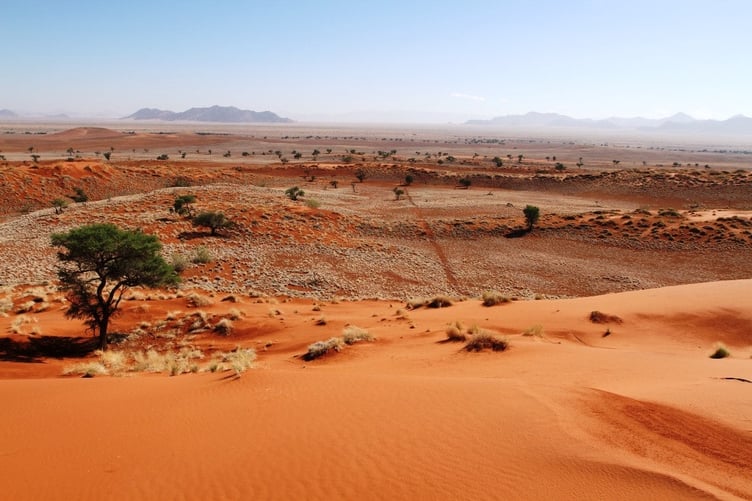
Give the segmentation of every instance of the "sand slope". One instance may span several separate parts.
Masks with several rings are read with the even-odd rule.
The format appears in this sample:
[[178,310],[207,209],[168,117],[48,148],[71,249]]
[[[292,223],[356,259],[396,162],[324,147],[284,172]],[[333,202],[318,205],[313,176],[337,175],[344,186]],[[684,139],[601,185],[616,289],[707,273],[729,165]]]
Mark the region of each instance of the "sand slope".
[[[267,351],[260,351],[257,367],[236,380],[218,374],[81,378],[34,378],[34,366],[0,382],[0,465],[7,499],[618,499],[752,499],[752,385],[742,381],[752,379],[752,280],[692,285],[568,300],[516,302],[487,309],[471,299],[440,310],[419,309],[402,314],[409,320],[397,320],[398,302],[347,302],[323,305],[329,324],[315,328],[309,303],[280,304],[284,318],[269,319],[267,304],[240,303],[247,317],[227,342],[254,346],[274,341]],[[443,343],[445,325],[458,320],[508,335],[513,348],[503,353],[466,353],[459,344]],[[308,343],[337,334],[347,322],[368,328],[378,339],[310,363],[299,358]],[[621,317],[622,324],[592,324],[587,317],[594,309]],[[727,342],[733,357],[719,361],[707,358],[715,341]],[[544,328],[542,336],[524,336],[519,333],[536,323]],[[137,322],[136,315],[126,314],[119,323]],[[51,311],[49,322],[61,322]],[[156,300],[151,313],[161,311]]]

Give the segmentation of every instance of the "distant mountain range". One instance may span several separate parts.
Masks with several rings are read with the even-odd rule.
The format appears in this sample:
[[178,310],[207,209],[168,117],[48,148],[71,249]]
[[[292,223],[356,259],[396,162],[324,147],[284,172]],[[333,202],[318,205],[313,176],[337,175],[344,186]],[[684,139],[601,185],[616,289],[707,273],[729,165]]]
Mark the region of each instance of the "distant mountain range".
[[511,115],[495,117],[489,120],[471,120],[464,123],[468,125],[477,125],[492,126],[502,128],[567,128],[613,130],[631,130],[649,132],[671,132],[695,134],[752,134],[752,118],[741,115],[734,116],[726,120],[698,120],[684,113],[679,113],[662,119],[634,118],[625,118],[613,117],[601,120],[587,119],[577,119],[564,115],[553,113],[543,113],[532,112],[522,115]]
[[17,114],[10,110],[4,109],[0,109],[0,119],[17,118],[18,116]]
[[258,112],[249,110],[242,110],[235,107],[213,106],[201,108],[191,108],[182,112],[175,112],[151,108],[143,108],[123,119],[144,120],[187,121],[229,123],[291,123],[291,119],[278,116],[274,113],[269,111]]

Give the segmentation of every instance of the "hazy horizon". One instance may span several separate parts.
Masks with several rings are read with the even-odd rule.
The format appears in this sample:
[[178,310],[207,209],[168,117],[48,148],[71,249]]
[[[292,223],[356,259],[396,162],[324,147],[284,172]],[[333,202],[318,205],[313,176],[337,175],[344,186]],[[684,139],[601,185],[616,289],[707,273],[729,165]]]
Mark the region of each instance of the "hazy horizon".
[[0,86],[0,107],[21,114],[66,114],[74,116],[123,117],[145,107],[178,111],[215,104],[273,113],[301,121],[360,115],[393,115],[400,121],[460,121],[531,112],[559,113],[576,118],[643,117],[661,119],[681,111],[699,119],[725,119],[740,114],[752,117],[752,69],[742,61],[752,38],[746,24],[752,12],[752,3],[736,0],[719,2],[679,1],[622,3],[603,0],[512,2],[472,1],[461,3],[434,1],[360,3],[343,1],[224,2],[220,5],[198,1],[180,3],[135,1],[125,5],[80,0],[72,6],[56,2],[8,0],[3,7],[4,26],[0,38],[6,48]]

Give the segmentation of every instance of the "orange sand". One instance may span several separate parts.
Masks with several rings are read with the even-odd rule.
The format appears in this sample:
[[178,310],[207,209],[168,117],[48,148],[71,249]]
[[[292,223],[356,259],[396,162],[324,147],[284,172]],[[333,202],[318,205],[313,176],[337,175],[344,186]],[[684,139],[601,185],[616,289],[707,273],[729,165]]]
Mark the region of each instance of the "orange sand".
[[[259,346],[257,366],[237,379],[217,374],[80,378],[45,378],[73,361],[50,360],[36,363],[1,362],[0,466],[5,499],[693,499],[752,499],[752,385],[732,378],[752,380],[752,279],[683,286],[568,300],[515,302],[486,309],[474,298],[444,309],[406,311],[404,320],[395,315],[398,302],[346,302],[322,305],[322,313],[312,312],[310,300],[277,304],[281,316],[269,317],[269,305],[245,300],[237,304],[216,303],[207,310],[219,312],[231,306],[246,312],[235,333],[212,344]],[[466,353],[459,344],[443,343],[445,325],[456,320],[508,335],[512,348],[502,353]],[[338,334],[347,322],[366,328],[378,338],[310,363],[299,358],[309,343]],[[62,319],[59,310],[37,314],[43,332],[76,330],[77,323]],[[622,324],[593,324],[587,319],[593,309],[621,317]],[[708,358],[715,341],[725,341],[733,356],[719,361]],[[181,300],[151,301],[149,313],[157,318]],[[117,320],[121,327],[139,321],[133,308]],[[534,325],[542,325],[543,336],[524,336],[519,333]],[[321,313],[329,319],[325,327],[313,325]]]

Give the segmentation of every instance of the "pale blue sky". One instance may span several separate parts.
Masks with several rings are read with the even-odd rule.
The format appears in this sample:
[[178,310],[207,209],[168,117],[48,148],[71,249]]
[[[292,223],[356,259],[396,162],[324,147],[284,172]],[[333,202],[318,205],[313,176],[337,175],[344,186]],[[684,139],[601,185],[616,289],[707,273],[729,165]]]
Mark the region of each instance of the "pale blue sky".
[[531,111],[558,112],[577,117],[640,116],[659,117],[682,111],[700,118],[724,118],[741,113],[752,117],[752,0],[620,1],[594,0],[548,1],[424,0],[380,1],[330,0],[310,1],[81,1],[1,0],[0,13],[0,107],[27,113],[106,113],[119,117],[146,106],[181,111],[192,106],[231,105],[258,111],[269,110],[295,119],[365,111],[435,112],[480,118]]

